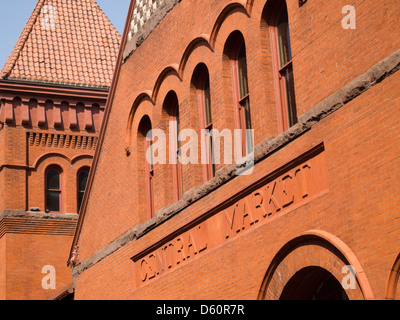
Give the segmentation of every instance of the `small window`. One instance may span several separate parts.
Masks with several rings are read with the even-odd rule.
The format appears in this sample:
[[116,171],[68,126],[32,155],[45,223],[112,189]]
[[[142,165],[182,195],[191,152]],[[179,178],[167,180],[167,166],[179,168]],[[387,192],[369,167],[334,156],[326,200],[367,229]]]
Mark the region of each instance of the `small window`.
[[57,168],[50,168],[46,170],[46,177],[45,181],[46,189],[46,212],[61,212],[61,196],[62,192],[61,187],[61,171]]
[[87,183],[89,174],[89,168],[84,168],[86,169],[81,169],[78,173],[78,180],[77,178],[78,185],[78,189],[77,200],[78,210],[77,210],[79,213],[82,204],[83,198]]

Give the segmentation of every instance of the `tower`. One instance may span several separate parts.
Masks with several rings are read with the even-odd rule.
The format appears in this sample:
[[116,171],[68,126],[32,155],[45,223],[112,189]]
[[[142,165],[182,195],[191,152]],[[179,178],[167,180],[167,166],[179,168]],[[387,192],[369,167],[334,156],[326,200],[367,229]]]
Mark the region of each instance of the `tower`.
[[120,35],[94,0],[39,0],[0,74],[0,247],[0,299],[48,299],[72,283],[72,277],[66,266],[67,257],[75,227],[80,205],[88,176],[101,125],[107,97],[120,44]]

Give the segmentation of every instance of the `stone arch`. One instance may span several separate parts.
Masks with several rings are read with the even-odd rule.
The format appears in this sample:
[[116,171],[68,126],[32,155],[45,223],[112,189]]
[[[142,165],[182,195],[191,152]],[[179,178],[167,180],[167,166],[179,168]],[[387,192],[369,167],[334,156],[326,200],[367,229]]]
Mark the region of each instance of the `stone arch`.
[[306,232],[290,241],[280,249],[271,262],[263,281],[258,297],[259,300],[267,299],[276,300],[280,299],[283,292],[287,289],[287,285],[293,284],[292,280],[301,273],[305,274],[306,268],[322,268],[331,274],[340,284],[346,275],[343,268],[348,265],[352,266],[355,277],[355,287],[344,290],[350,300],[370,300],[374,298],[371,288],[362,267],[354,254],[348,246],[336,237],[324,231],[318,230],[312,230]]

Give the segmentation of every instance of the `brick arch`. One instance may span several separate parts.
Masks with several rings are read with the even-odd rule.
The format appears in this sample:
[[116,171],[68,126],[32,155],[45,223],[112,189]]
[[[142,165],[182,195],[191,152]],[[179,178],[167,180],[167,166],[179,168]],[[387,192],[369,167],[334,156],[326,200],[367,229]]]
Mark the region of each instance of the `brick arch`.
[[212,30],[210,34],[210,44],[212,49],[214,50],[217,42],[217,39],[220,33],[221,28],[224,23],[229,15],[230,14],[236,10],[237,11],[241,12],[247,16],[249,18],[249,14],[247,10],[246,11],[245,1],[239,2],[241,1],[237,1],[235,2],[230,3],[226,6],[225,6],[219,14],[213,26]]
[[163,109],[165,100],[168,94],[172,91],[177,95],[178,100],[180,104],[185,101],[184,97],[183,86],[182,80],[173,72],[168,72],[165,76],[160,84],[155,101],[154,117],[153,122],[155,127],[160,128],[164,131],[166,129],[165,124],[165,115]]
[[181,78],[183,78],[184,71],[187,63],[193,51],[199,46],[203,46],[207,48],[212,52],[213,51],[211,47],[209,42],[210,38],[210,36],[205,34],[202,34],[202,35],[192,40],[187,46],[181,59],[181,60],[178,71]]
[[197,130],[200,137],[199,107],[197,93],[194,87],[194,82],[199,75],[195,73],[199,65],[204,65],[208,71],[210,79],[210,88],[212,99],[212,107],[214,114],[214,122],[217,117],[217,113],[221,110],[217,108],[223,109],[223,107],[218,104],[215,98],[219,96],[216,91],[218,87],[216,85],[221,76],[218,69],[214,68],[214,57],[211,52],[203,46],[201,46],[194,50],[187,63],[185,70],[185,75],[182,87],[184,91],[187,102],[186,108],[190,111],[190,118],[191,128]]
[[342,271],[344,266],[351,265],[354,269],[356,280],[356,288],[345,290],[350,300],[370,300],[374,298],[371,288],[362,267],[354,254],[348,246],[336,237],[324,231],[316,230],[311,230],[290,241],[280,249],[273,259],[268,269],[261,286],[258,297],[261,300],[265,299],[278,300],[289,281],[299,272],[309,267],[320,267],[331,273],[340,283],[345,275]]
[[65,155],[61,153],[51,152],[43,154],[41,156],[37,158],[31,167],[33,169],[38,170],[38,169],[42,162],[49,158],[63,159],[67,161],[68,164],[72,164],[72,160],[68,157]]
[[179,71],[179,66],[176,64],[172,64],[172,65],[165,67],[159,75],[155,83],[152,93],[152,100],[156,102],[157,102],[159,90],[165,80],[169,75],[173,75],[177,77],[180,81],[182,80]]
[[400,288],[399,284],[400,274],[400,252],[398,256],[397,256],[392,268],[391,269],[387,282],[385,295],[385,299],[390,300],[400,300]]
[[153,97],[152,91],[148,90],[139,94],[136,98],[132,106],[128,117],[125,137],[127,152],[130,149],[132,140],[132,134],[133,124],[136,117],[136,114],[141,104],[146,101],[150,102],[154,107],[155,104],[152,98],[152,95]]
[[92,155],[85,154],[82,154],[74,156],[71,160],[71,164],[74,165],[79,162],[84,160],[85,159],[90,159],[88,160],[92,161],[93,157]]

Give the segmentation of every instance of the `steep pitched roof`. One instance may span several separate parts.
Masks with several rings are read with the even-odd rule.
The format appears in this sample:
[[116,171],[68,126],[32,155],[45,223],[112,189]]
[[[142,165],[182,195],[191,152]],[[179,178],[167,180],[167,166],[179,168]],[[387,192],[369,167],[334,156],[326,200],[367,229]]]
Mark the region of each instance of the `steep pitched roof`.
[[13,50],[0,73],[0,79],[24,80],[51,83],[77,85],[93,87],[110,87],[121,40],[121,36],[98,5],[95,0],[39,0],[20,36]]

